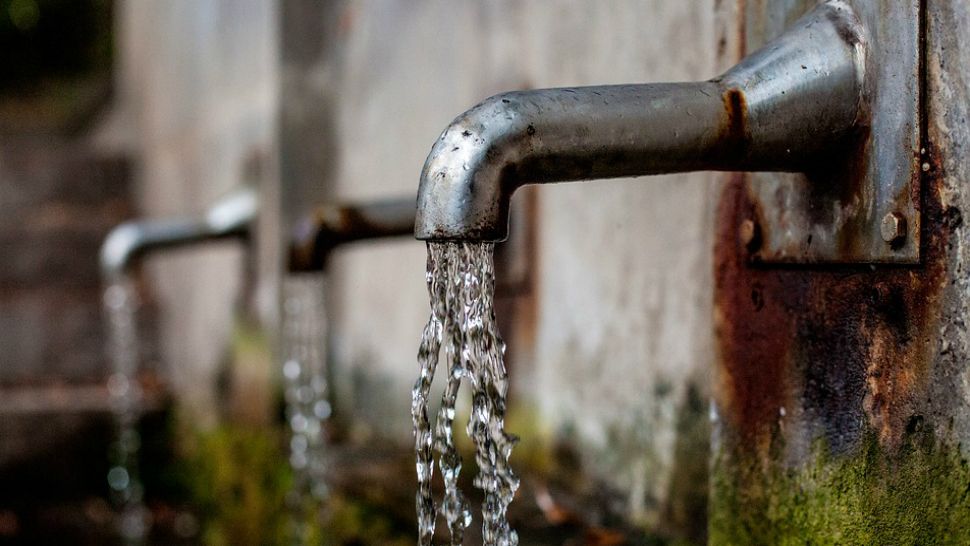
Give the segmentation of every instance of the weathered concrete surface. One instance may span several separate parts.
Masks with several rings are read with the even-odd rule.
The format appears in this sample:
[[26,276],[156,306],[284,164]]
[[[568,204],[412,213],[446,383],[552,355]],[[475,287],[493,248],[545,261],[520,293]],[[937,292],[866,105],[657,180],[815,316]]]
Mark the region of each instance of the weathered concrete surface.
[[[671,521],[666,502],[691,484],[671,481],[679,465],[706,465],[706,444],[691,446],[696,458],[674,461],[678,419],[704,420],[706,411],[692,412],[686,402],[689,384],[706,394],[710,364],[710,239],[712,215],[708,198],[710,177],[702,173],[540,188],[536,286],[538,306],[534,358],[535,372],[531,382],[518,385],[519,401],[535,397],[541,421],[582,453],[588,467],[626,494],[626,512],[635,519],[648,524],[697,525],[697,521]],[[706,79],[720,72],[714,64],[713,8],[710,2],[639,2],[617,7],[603,4],[596,9],[565,9],[557,16],[536,4],[526,18],[547,20],[550,36],[534,46],[540,53],[529,69],[538,72],[538,86]]]
[[961,214],[969,207],[967,142],[970,137],[966,52],[956,42],[970,30],[970,6],[960,0],[928,0],[925,174],[922,181],[922,264],[917,267],[842,267],[782,269],[750,266],[737,234],[739,223],[753,214],[741,176],[728,177],[717,215],[715,319],[718,351],[715,436],[710,535],[712,544],[965,544],[970,538],[970,472],[965,445],[970,437],[967,363],[970,347],[966,319],[970,304],[968,241]]
[[38,134],[2,134],[0,142],[0,310],[0,387],[55,382],[94,383],[104,380],[108,373],[103,346],[97,254],[102,240],[112,227],[130,214],[130,165],[121,157],[106,156],[93,149],[85,137],[71,138],[55,132]]
[[[83,443],[90,431],[88,416],[78,417],[78,413],[110,411],[109,400],[104,384],[111,371],[104,348],[105,323],[102,319],[98,253],[102,241],[113,226],[131,215],[130,164],[121,156],[105,155],[93,147],[86,132],[73,137],[49,130],[1,134],[0,143],[0,481],[6,484],[19,475],[18,463],[26,463],[46,453],[65,453],[64,445]],[[151,309],[145,309],[141,326],[150,321]],[[151,343],[142,347],[147,358],[153,354]]]
[[[268,156],[274,149],[277,77],[275,3],[256,0],[184,0],[172,2],[120,1],[117,11],[119,64],[118,69],[118,134],[113,141],[129,148],[139,160],[136,169],[139,211],[149,218],[200,213],[220,196],[242,183],[248,159],[256,155]],[[162,358],[172,385],[187,409],[203,424],[215,418],[215,387],[221,361],[225,358],[233,321],[233,308],[240,292],[243,262],[241,251],[230,243],[219,247],[172,253],[148,260],[147,274],[158,296],[161,320]]]
[[[519,297],[506,308],[517,312],[506,334],[512,342],[513,410],[535,416],[550,436],[579,453],[587,469],[621,491],[620,510],[642,522],[686,520],[688,500],[674,510],[665,500],[692,473],[680,463],[706,469],[706,434],[694,434],[701,444],[688,445],[678,432],[706,422],[705,396],[711,364],[711,256],[713,209],[708,174],[538,187],[534,213],[535,240],[527,258],[530,286],[518,286]],[[349,3],[340,18],[340,70],[326,73],[338,79],[335,195],[353,199],[415,193],[421,166],[434,139],[454,116],[494,92],[518,88],[707,78],[716,74],[713,2],[624,1],[620,2],[545,1],[472,3],[446,2],[365,1]],[[414,242],[388,243],[344,250],[335,260],[332,300],[338,411],[356,414],[358,427],[403,442],[409,441],[409,392],[416,373],[413,355],[428,309],[423,281],[424,247]],[[693,403],[688,403],[688,385],[695,385]]]
[[[970,204],[968,56],[959,41],[970,32],[970,7],[960,0],[928,0],[927,172],[923,192],[925,262],[918,268],[751,269],[737,240],[737,225],[750,213],[740,178],[695,175],[536,188],[532,239],[514,262],[529,271],[503,304],[509,311],[515,410],[539,421],[539,430],[580,455],[584,468],[622,493],[621,512],[701,541],[705,531],[690,526],[703,518],[703,495],[684,489],[706,481],[704,401],[716,369],[712,541],[717,544],[854,543],[967,543],[966,443],[970,438],[967,313],[970,309],[970,251],[962,214]],[[123,2],[121,104],[138,121],[132,146],[143,153],[141,203],[153,216],[199,209],[238,181],[244,156],[274,150],[275,79],[282,81],[281,184],[266,189],[270,205],[259,232],[277,239],[289,216],[318,197],[363,198],[414,194],[422,161],[436,135],[454,116],[488,94],[512,88],[705,78],[734,63],[747,48],[738,28],[746,8],[766,5],[763,0],[643,1],[584,2],[579,0],[466,3],[434,1],[285,2],[280,13],[282,73],[275,73],[276,8],[271,1]],[[418,334],[427,314],[423,245],[411,241],[348,248],[335,257],[330,295],[338,411],[359,436],[409,442],[408,406]],[[213,407],[212,388],[228,331],[238,258],[225,252],[153,262],[165,314],[165,354],[182,398],[202,412]],[[259,244],[262,279],[274,276],[280,249],[273,243]],[[261,301],[265,317],[273,315],[274,282],[264,282]],[[726,187],[716,212],[710,190],[715,178]],[[718,330],[717,357],[711,337],[712,319]]]

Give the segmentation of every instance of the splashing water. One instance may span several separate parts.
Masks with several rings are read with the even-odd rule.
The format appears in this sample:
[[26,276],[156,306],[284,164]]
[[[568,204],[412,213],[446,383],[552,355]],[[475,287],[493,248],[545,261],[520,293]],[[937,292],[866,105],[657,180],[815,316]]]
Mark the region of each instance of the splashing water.
[[[423,332],[418,355],[420,375],[412,393],[412,415],[414,427],[418,488],[416,499],[419,528],[419,545],[432,545],[437,513],[431,487],[434,470],[433,451],[437,451],[445,488],[442,511],[448,526],[453,546],[462,544],[464,530],[471,524],[472,516],[467,502],[457,486],[462,463],[455,446],[453,432],[456,398],[463,379],[469,383],[472,391],[472,412],[466,429],[475,446],[479,472],[473,483],[486,493],[482,508],[484,545],[489,546],[516,546],[518,536],[508,523],[506,512],[520,483],[509,466],[509,458],[516,439],[505,431],[504,422],[508,381],[503,359],[505,347],[497,328],[494,315],[494,284],[493,243],[453,243],[428,243],[428,263],[426,279],[431,301],[431,316]],[[433,434],[431,428],[428,407],[431,387],[442,347],[448,366],[448,376]]]
[[139,417],[142,394],[137,375],[140,355],[136,319],[137,302],[135,288],[132,280],[126,277],[111,282],[104,292],[103,302],[109,330],[108,351],[112,367],[112,374],[108,380],[108,388],[117,435],[111,447],[110,458],[111,466],[106,477],[117,512],[118,532],[128,545],[143,544],[148,531],[148,513],[143,503],[143,489],[139,480],[138,457],[140,438],[136,427]]
[[[325,290],[325,276],[321,273],[287,275],[283,283],[282,351],[283,355],[283,376],[285,387],[286,415],[290,428],[290,463],[295,475],[295,481],[289,502],[294,511],[294,522],[306,521],[302,513],[314,500],[322,500],[327,496],[324,425],[331,413],[331,406],[328,400],[325,351],[325,339],[327,330],[324,298]],[[303,534],[298,528],[296,535]]]

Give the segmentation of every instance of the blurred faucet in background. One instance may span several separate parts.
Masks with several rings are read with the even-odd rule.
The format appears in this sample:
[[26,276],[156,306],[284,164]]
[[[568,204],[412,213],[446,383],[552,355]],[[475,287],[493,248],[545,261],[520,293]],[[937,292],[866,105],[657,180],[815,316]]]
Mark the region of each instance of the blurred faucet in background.
[[247,187],[232,193],[217,202],[200,218],[133,220],[122,224],[112,230],[101,247],[100,260],[102,275],[106,280],[116,279],[127,273],[138,260],[146,255],[162,249],[181,248],[226,239],[248,239],[258,211],[258,203],[255,189]]
[[404,236],[412,234],[415,220],[416,208],[414,197],[361,203],[337,204],[322,204],[314,212],[299,221],[293,231],[289,243],[287,268],[291,272],[319,271],[325,268],[330,254],[336,247],[359,241]]

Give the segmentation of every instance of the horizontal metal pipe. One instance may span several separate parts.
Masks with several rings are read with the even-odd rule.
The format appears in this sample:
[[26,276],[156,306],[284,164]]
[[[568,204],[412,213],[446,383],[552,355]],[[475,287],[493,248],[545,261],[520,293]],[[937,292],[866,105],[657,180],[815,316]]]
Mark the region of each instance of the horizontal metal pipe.
[[647,175],[701,170],[802,171],[859,129],[863,118],[864,43],[860,25],[845,3],[831,2],[819,6],[789,31],[718,78],[703,82],[646,84],[533,90],[500,94],[481,103],[454,120],[436,142],[424,166],[419,189],[415,236],[421,240],[503,240],[507,236],[509,197],[520,185]]
[[330,254],[336,247],[360,241],[404,236],[413,234],[416,208],[414,197],[361,203],[320,205],[309,216],[299,221],[290,240],[288,268],[291,272],[323,270]]
[[165,249],[185,247],[225,239],[244,239],[249,236],[258,208],[255,191],[248,188],[229,195],[215,204],[202,218],[139,220],[126,222],[113,229],[106,238],[100,250],[100,264],[103,276],[109,279],[125,274],[138,260],[148,254]]

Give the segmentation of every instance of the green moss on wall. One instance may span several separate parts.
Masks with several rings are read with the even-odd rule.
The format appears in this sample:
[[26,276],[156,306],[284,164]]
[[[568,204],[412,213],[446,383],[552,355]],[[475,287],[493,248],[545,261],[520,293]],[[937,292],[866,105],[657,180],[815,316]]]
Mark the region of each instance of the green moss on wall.
[[714,468],[710,526],[710,544],[717,545],[964,545],[970,541],[970,470],[958,447],[938,440],[929,432],[912,432],[900,449],[891,451],[881,446],[874,436],[867,438],[855,453],[833,457],[825,445],[815,445],[809,464],[796,468],[784,468],[776,462],[757,462],[752,454],[719,454]]
[[695,384],[689,384],[677,418],[674,449],[673,466],[662,518],[664,529],[674,536],[684,538],[684,544],[707,544],[707,509],[709,493],[709,460],[711,427],[707,411],[707,400]]
[[209,546],[252,544],[271,546],[297,543],[333,546],[354,544],[364,546],[402,546],[413,543],[416,531],[394,517],[395,511],[387,503],[396,502],[395,498],[373,495],[365,499],[335,491],[325,502],[305,498],[305,504],[295,511],[292,498],[287,499],[294,479],[281,445],[281,431],[226,425],[215,430],[196,433],[186,447],[186,458],[182,463],[182,479],[187,491],[186,501],[200,517],[201,525],[200,543]]
[[186,482],[189,486],[191,503],[202,516],[202,543],[212,546],[235,544],[285,544],[287,535],[287,514],[283,502],[293,480],[279,446],[278,435],[259,430],[247,430],[240,427],[223,426],[214,431],[197,434],[187,449]]

